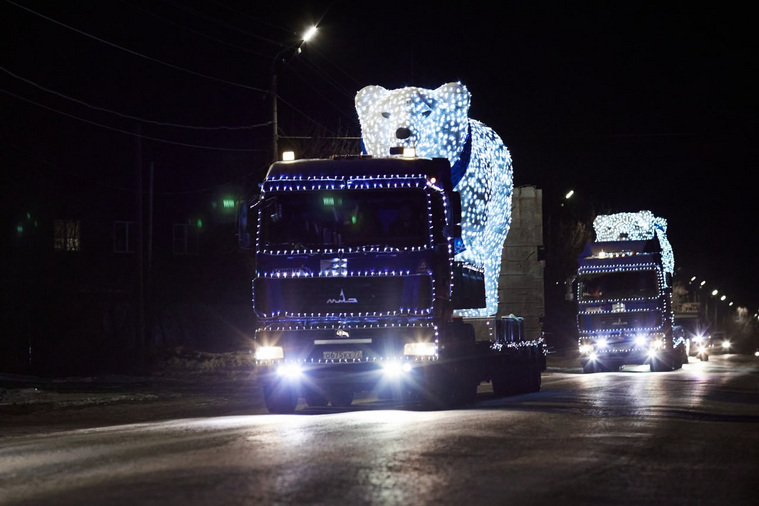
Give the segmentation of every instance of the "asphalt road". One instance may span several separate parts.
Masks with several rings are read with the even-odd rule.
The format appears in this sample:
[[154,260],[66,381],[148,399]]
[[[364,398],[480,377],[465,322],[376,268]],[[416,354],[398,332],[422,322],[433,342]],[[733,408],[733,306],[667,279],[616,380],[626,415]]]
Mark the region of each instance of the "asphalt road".
[[645,367],[583,376],[575,363],[549,361],[541,392],[501,399],[492,398],[484,386],[475,405],[451,411],[413,411],[371,398],[360,399],[351,410],[303,409],[294,415],[269,415],[238,383],[222,382],[196,390],[179,384],[133,388],[131,400],[65,408],[0,410],[0,504],[66,505],[111,504],[540,504],[588,505],[593,504],[755,504],[759,490],[759,358],[727,354],[704,363],[694,360],[679,371],[650,374]]

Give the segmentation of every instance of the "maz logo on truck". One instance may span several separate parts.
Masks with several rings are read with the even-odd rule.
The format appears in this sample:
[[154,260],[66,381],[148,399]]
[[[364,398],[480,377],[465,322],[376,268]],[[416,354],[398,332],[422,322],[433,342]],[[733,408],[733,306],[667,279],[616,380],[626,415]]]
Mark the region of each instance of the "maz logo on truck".
[[358,302],[357,298],[353,297],[349,298],[346,299],[345,294],[344,296],[344,292],[341,288],[340,295],[341,296],[337,299],[327,299],[326,303],[331,304],[344,304],[348,303],[351,304],[358,303]]

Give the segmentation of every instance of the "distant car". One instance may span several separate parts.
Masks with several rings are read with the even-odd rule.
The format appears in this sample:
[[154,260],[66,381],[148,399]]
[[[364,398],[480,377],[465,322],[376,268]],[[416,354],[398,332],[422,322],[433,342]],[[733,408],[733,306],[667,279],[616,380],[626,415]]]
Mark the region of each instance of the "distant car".
[[689,348],[689,355],[696,357],[702,361],[708,361],[713,345],[711,335],[699,333],[692,337]]
[[727,354],[733,352],[733,344],[727,335],[723,332],[714,332],[711,337],[712,341],[711,354]]

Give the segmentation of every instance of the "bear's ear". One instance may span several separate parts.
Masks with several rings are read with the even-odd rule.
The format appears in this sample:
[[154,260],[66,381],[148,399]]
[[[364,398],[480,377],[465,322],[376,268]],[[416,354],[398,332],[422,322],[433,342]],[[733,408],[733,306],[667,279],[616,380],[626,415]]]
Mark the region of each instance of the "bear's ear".
[[389,91],[380,86],[371,85],[363,88],[356,94],[355,101],[355,106],[359,116],[358,118],[365,117],[369,110],[380,100],[384,99],[388,92]]
[[459,109],[468,115],[471,96],[466,86],[459,82],[451,82],[445,84],[434,90],[435,95],[437,96],[440,106],[448,108],[450,110]]

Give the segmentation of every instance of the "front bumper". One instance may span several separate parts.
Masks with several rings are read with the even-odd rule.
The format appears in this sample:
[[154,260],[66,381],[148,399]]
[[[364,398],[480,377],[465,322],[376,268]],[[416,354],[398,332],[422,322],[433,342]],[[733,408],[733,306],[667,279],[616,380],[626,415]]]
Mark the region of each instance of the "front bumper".
[[597,362],[613,366],[630,365],[640,365],[647,364],[654,360],[660,360],[673,353],[672,343],[664,335],[657,334],[645,336],[629,337],[620,336],[595,339],[581,337],[580,344],[581,361],[584,366],[590,362]]
[[257,370],[260,380],[265,383],[276,383],[287,382],[294,386],[298,391],[303,392],[308,389],[319,390],[327,390],[331,387],[340,386],[350,386],[351,391],[368,391],[387,386],[419,381],[428,374],[429,366],[438,362],[436,359],[424,360],[403,359],[401,360],[380,360],[368,362],[355,362],[315,363],[291,361],[278,361],[258,365]]

